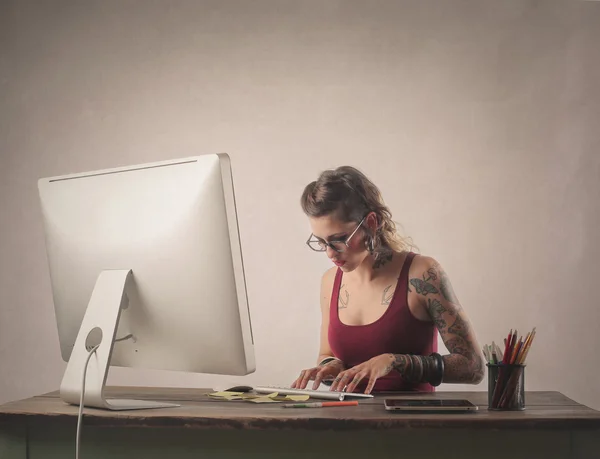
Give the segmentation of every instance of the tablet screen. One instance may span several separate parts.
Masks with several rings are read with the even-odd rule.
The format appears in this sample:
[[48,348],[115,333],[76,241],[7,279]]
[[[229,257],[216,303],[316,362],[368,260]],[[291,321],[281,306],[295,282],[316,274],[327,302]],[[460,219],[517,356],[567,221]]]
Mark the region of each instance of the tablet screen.
[[439,400],[435,399],[419,400],[397,400],[391,399],[385,401],[388,406],[416,407],[468,407],[475,406],[467,400]]

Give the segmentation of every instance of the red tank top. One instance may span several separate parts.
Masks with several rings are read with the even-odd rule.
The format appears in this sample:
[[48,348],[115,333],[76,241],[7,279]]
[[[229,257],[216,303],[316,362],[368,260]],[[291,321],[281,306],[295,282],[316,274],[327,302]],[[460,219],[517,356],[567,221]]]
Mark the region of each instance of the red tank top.
[[[339,268],[336,274],[331,299],[328,335],[329,343],[334,355],[343,361],[348,369],[379,355],[387,353],[399,354],[428,355],[437,351],[437,330],[433,322],[425,322],[414,317],[408,306],[408,275],[410,266],[416,254],[409,252],[405,260],[390,305],[381,317],[373,323],[356,326],[343,324],[340,320],[338,313],[338,299],[343,273]],[[373,392],[413,390],[432,392],[435,388],[427,383],[411,383],[404,381],[398,372],[393,371],[386,376],[377,380]],[[367,380],[358,389],[364,390]]]

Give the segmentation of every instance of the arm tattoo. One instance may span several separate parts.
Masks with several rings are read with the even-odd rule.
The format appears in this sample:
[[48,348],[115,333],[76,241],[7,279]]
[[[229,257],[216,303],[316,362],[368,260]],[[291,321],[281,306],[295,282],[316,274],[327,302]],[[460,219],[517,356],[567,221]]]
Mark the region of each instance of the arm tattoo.
[[390,361],[388,365],[385,370],[385,373],[386,375],[390,373],[395,367],[396,359],[396,355],[392,354],[389,354],[390,360]]
[[427,301],[428,305],[427,308],[430,316],[434,322],[441,333],[446,328],[447,324],[445,319],[443,315],[444,312],[448,312],[448,309],[443,306],[442,303],[435,299],[429,299],[428,297]]
[[474,354],[470,361],[468,357],[455,353],[444,356],[445,373],[447,382],[456,383],[479,383],[483,378],[483,360]]
[[[469,340],[469,326],[467,321],[462,318],[460,314],[456,314],[456,319],[451,327],[446,330],[440,332],[448,349],[450,354],[443,357],[445,365],[445,371],[447,382],[466,383],[477,383],[481,381],[484,372],[483,365],[483,360],[480,355],[476,352]],[[450,333],[453,337],[447,337]]]
[[467,322],[459,315],[457,315],[455,320],[452,326],[448,328],[448,333],[456,335],[464,339],[468,337],[469,331],[469,326]]
[[452,338],[445,344],[446,346],[452,354],[456,354],[461,355],[467,358],[467,359],[472,360],[474,356],[474,353],[462,338]]
[[425,296],[431,293],[435,294],[439,293],[438,289],[432,284],[426,281],[416,278],[412,278],[414,279],[410,279],[410,283],[415,289],[417,293]]
[[427,269],[428,278],[425,280],[437,280],[437,274],[434,267]]
[[[468,339],[469,335],[469,325],[467,321],[462,318],[460,314],[456,314],[456,319],[451,327],[443,334],[445,344],[451,354],[443,357],[449,382],[466,383],[479,383],[483,377],[483,361],[480,355],[477,354]],[[444,337],[447,333],[454,335],[449,338]]]
[[[413,285],[416,289],[417,293],[426,296],[430,293],[435,294],[439,293],[439,291],[430,281],[439,279],[434,267],[428,269],[426,275],[424,272],[422,280],[417,278],[410,279],[409,283]],[[409,291],[410,293],[410,286]]]
[[393,355],[394,359],[392,365],[393,369],[394,369],[404,376],[406,372],[407,367],[409,358],[408,355],[400,354],[395,354]]
[[384,305],[388,305],[390,304],[393,297],[394,291],[390,291],[392,285],[389,285],[389,286],[385,288],[383,292],[381,304]]
[[430,270],[436,271],[439,275],[439,284],[441,293],[444,298],[448,301],[455,304],[459,304],[458,300],[455,294],[452,286],[448,276],[441,266],[437,262]]
[[349,294],[347,290],[342,291],[343,288],[344,290],[345,285],[342,285],[340,289],[339,299],[338,304],[338,309],[342,309],[347,308],[349,300]]

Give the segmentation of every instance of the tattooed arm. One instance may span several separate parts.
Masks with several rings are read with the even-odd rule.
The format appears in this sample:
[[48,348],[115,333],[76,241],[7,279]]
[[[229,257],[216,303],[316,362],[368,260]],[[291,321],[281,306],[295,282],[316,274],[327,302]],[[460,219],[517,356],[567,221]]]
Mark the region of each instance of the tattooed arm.
[[[472,326],[464,310],[461,306],[455,294],[447,275],[441,266],[433,259],[429,257],[417,257],[414,262],[414,267],[411,272],[415,271],[420,274],[409,279],[409,291],[416,293],[420,305],[435,324],[445,345],[451,354],[443,356],[445,370],[443,382],[448,383],[457,383],[478,384],[484,377],[484,362],[482,353]],[[398,355],[394,355],[394,368],[403,375],[417,377],[430,369],[434,362],[427,361],[432,357]]]

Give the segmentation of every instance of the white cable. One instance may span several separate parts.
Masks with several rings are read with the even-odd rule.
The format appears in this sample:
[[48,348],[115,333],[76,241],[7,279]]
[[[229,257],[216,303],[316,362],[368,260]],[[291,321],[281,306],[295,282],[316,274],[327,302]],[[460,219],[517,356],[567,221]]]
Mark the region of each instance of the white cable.
[[77,425],[76,442],[76,459],[79,459],[80,431],[81,433],[81,422],[83,413],[84,401],[85,388],[87,368],[91,357],[96,351],[100,345],[96,345],[90,350],[85,363],[84,367],[83,376],[79,409]]

